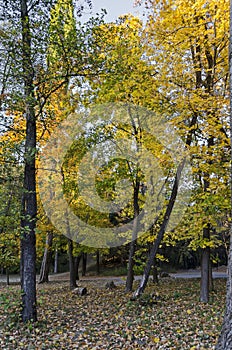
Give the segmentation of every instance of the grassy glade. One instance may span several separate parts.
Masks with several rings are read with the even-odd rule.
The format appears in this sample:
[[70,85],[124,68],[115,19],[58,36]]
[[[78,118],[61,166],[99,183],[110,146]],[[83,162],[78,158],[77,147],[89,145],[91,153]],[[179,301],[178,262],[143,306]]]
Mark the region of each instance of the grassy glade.
[[219,333],[222,320],[225,294],[225,280],[215,280],[215,289],[211,294],[210,304],[203,304],[199,302],[199,280],[185,280],[163,279],[156,285],[151,283],[142,298],[135,301],[131,300],[130,295],[124,292],[124,285],[119,285],[116,289],[108,290],[101,280],[79,282],[80,286],[87,286],[88,294],[83,297],[78,296],[69,290],[67,282],[55,282],[44,285],[38,285],[38,306],[39,322],[23,324],[19,319],[20,301],[20,291],[19,286],[8,287],[0,286],[0,320],[1,325],[0,332],[0,348],[4,350],[43,349],[165,349],[213,349]]

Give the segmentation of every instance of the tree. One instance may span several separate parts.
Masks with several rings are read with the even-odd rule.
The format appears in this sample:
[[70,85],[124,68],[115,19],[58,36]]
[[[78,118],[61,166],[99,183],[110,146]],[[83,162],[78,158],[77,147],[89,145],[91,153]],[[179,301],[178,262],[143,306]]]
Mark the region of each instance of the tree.
[[[70,79],[67,75],[71,68],[71,62],[75,55],[74,51],[77,47],[76,22],[74,15],[74,6],[72,0],[68,0],[64,1],[57,1],[51,9],[50,14],[49,32],[48,45],[46,55],[46,61],[50,77],[48,81],[43,82],[40,86],[39,94],[40,98],[45,97],[46,104],[44,107],[44,111],[49,118],[44,119],[47,131],[50,132],[54,126],[59,124],[73,109],[71,105],[71,92],[68,86]],[[48,282],[49,269],[52,255],[52,245],[54,233],[54,229],[47,223],[47,231],[43,258],[40,271],[39,283]],[[72,270],[73,272],[72,244],[70,241],[69,243],[70,271],[70,283],[75,286],[75,277],[73,283]],[[51,96],[47,95],[49,90],[54,89],[54,85],[59,87],[58,91],[54,91]],[[59,71],[59,75],[63,75],[65,76],[59,79],[54,78],[57,71]],[[46,142],[48,134],[43,135],[43,140],[39,144]],[[38,79],[40,81],[45,78],[39,76]],[[50,192],[50,198],[52,195]]]
[[[232,224],[230,224],[230,244],[228,260],[228,276],[226,292],[226,301],[225,312],[221,331],[216,348],[218,350],[227,350],[231,349],[232,345],[232,302],[231,304],[232,298]],[[230,29],[229,52],[229,66],[230,88],[230,135],[232,135],[232,5],[230,2]],[[230,140],[231,150],[231,162],[232,160],[232,136]],[[231,192],[231,209],[232,207],[232,188],[230,188]],[[232,182],[232,170],[230,170],[230,178]]]
[[[24,147],[24,173],[21,216],[21,276],[22,298],[22,318],[24,322],[29,320],[36,321],[37,317],[36,307],[35,268],[36,251],[35,246],[35,234],[37,210],[36,185],[36,155],[38,142],[37,135],[37,128],[39,120],[46,128],[45,114],[43,110],[50,96],[65,84],[67,83],[67,78],[72,75],[71,68],[75,69],[76,76],[84,69],[82,64],[70,66],[70,57],[67,58],[66,70],[58,71],[57,69],[56,74],[48,68],[46,61],[46,53],[47,53],[50,11],[53,2],[42,1],[30,2],[26,0],[22,0],[18,2],[19,8],[15,6],[15,2],[11,1],[7,2],[3,1],[1,7],[2,17],[6,26],[1,32],[3,40],[1,44],[4,49],[3,52],[7,54],[2,56],[1,73],[3,78],[1,101],[1,106],[4,106],[3,120],[6,119],[4,113],[8,110],[13,116],[16,112],[20,114],[22,120],[24,116],[26,121]],[[79,16],[83,7],[83,3],[79,3],[77,7],[77,12]],[[8,53],[11,60],[9,60],[7,55]],[[46,72],[46,74],[41,75],[42,72]],[[72,54],[76,50],[71,50]],[[61,46],[62,42],[57,43]],[[7,122],[5,126],[7,129]]]
[[26,0],[20,0],[21,10],[22,40],[22,60],[23,76],[25,103],[26,123],[25,153],[24,160],[24,178],[22,204],[21,238],[21,277],[22,299],[22,318],[24,322],[31,320],[36,321],[37,319],[36,302],[36,257],[35,234],[37,209],[36,188],[36,172],[35,167],[36,145],[36,124],[35,101],[34,78],[34,69],[32,61],[31,38],[30,20],[29,19],[28,4]]
[[[199,230],[195,238],[201,248],[203,260],[209,267],[209,250],[213,243],[209,236],[217,225],[217,220],[225,214],[225,210],[227,198],[225,189],[228,183],[227,171],[228,167],[228,121],[226,112],[227,100],[227,67],[226,62],[227,51],[225,46],[227,35],[227,1],[204,3],[200,1],[171,1],[160,1],[150,2],[150,9],[153,14],[148,22],[147,33],[150,60],[156,65],[157,78],[160,83],[159,91],[165,104],[166,112],[170,119],[182,136],[191,155],[194,178],[194,194],[191,199],[190,211],[193,207],[194,217],[189,216],[189,221],[193,223],[190,229],[187,223],[186,236],[194,238],[194,231]],[[202,284],[202,301],[207,301],[208,295],[208,281],[209,271],[208,267],[203,269],[206,273],[201,277],[206,283]],[[216,20],[221,13],[223,19],[220,23]],[[181,225],[173,232],[175,236]],[[215,180],[218,184],[215,192]],[[153,259],[149,259],[151,267]],[[201,239],[198,238],[201,231]],[[211,107],[205,108],[206,105]]]
[[[96,42],[96,46],[100,48],[99,52],[94,52],[95,56],[102,61],[102,68],[103,74],[96,75],[89,83],[90,87],[89,93],[91,102],[99,103],[112,102],[118,102],[125,103],[125,109],[128,102],[128,110],[131,119],[130,126],[126,130],[124,125],[117,127],[117,133],[123,137],[134,140],[137,148],[137,152],[141,152],[145,143],[146,135],[141,129],[139,118],[143,118],[142,113],[138,118],[136,108],[129,108],[130,104],[150,107],[150,97],[154,92],[154,88],[156,84],[153,67],[144,59],[145,47],[141,39],[142,33],[142,23],[138,18],[130,16],[123,16],[115,23],[103,24],[96,28],[93,36]],[[123,176],[129,178],[133,193],[133,199],[131,204],[129,216],[134,223],[131,241],[129,245],[128,270],[126,284],[126,290],[131,292],[134,278],[134,256],[136,249],[137,233],[139,224],[137,220],[143,206],[140,191],[144,180],[142,175],[140,166],[129,161],[123,164],[124,172]],[[122,210],[115,225],[119,224],[125,214],[125,210]],[[114,177],[112,169],[111,177]],[[138,115],[142,111],[138,111]]]

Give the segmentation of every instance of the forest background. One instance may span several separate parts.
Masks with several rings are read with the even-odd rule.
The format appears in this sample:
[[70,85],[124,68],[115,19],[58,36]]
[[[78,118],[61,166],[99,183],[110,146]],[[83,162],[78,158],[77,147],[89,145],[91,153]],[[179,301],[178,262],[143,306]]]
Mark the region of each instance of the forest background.
[[[200,300],[208,303],[211,284],[211,267],[227,263],[230,221],[230,150],[228,45],[229,41],[229,0],[210,1],[155,1],[147,3],[146,18],[143,22],[137,17],[125,15],[110,23],[104,22],[104,12],[84,23],[79,21],[85,7],[91,6],[91,2],[53,1],[22,1],[2,3],[1,24],[1,92],[0,96],[1,118],[0,160],[1,164],[0,241],[2,273],[21,272],[22,301],[23,307],[22,316],[24,321],[37,320],[35,271],[40,272],[40,283],[47,281],[52,259],[57,267],[57,256],[68,256],[71,288],[76,287],[80,260],[86,261],[87,253],[96,258],[98,274],[102,262],[127,268],[126,291],[133,291],[134,274],[143,274],[142,280],[133,295],[137,298],[145,289],[152,267],[155,275],[158,267],[190,268],[201,265],[202,277]],[[46,202],[60,204],[50,187],[38,190],[40,169],[39,154],[46,147],[53,131],[71,115],[84,115],[91,116],[63,159],[59,170],[64,198],[72,210],[86,225],[74,240],[68,229],[72,226],[67,212],[63,209],[49,216],[46,209]],[[135,160],[117,155],[108,162],[101,154],[101,159],[105,162],[94,175],[97,195],[104,202],[120,200],[125,206],[114,212],[97,211],[86,204],[76,182],[81,176],[80,167],[90,150],[109,143],[119,143],[122,138],[131,143],[141,155]],[[128,113],[130,124],[124,118],[116,124],[99,117],[100,109],[91,114],[92,106],[103,106],[108,113],[116,112]],[[178,200],[186,157],[191,168],[191,187],[187,186],[188,196],[182,195]],[[134,226],[121,234],[125,245],[120,245],[110,236],[115,228],[121,228],[132,222]],[[174,130],[180,141],[181,157],[173,159],[174,143],[177,139],[169,130]],[[151,126],[151,122],[163,126],[159,135],[148,131],[143,126]],[[158,176],[149,166],[150,156],[155,159],[162,174]],[[143,234],[138,235],[137,225],[152,222]],[[99,228],[97,237],[89,237],[88,225]],[[52,220],[65,222],[65,232],[60,232]],[[158,138],[163,133],[169,138],[169,150],[167,142]],[[88,168],[82,174],[87,178]],[[49,177],[42,174],[43,181]],[[145,160],[149,165],[143,168]],[[145,111],[149,111],[148,121]],[[172,219],[175,224],[169,226]]]

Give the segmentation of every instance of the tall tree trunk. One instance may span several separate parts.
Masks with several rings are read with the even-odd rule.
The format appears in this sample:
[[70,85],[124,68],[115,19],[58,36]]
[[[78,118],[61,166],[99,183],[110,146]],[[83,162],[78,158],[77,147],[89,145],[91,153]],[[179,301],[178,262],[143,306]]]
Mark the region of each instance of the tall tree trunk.
[[100,253],[99,248],[96,253],[96,272],[98,276],[100,273]]
[[75,277],[74,277],[77,282],[79,279],[79,267],[82,255],[82,254],[79,255],[74,258],[74,273]]
[[[210,279],[210,248],[211,247],[207,246],[204,248],[202,248],[201,265],[201,280],[200,297],[200,301],[206,303],[210,302],[209,301]],[[210,232],[212,228],[210,224],[208,223],[206,227],[203,228],[203,240],[206,240],[206,242],[210,242]],[[203,188],[205,193],[209,190],[210,186],[209,175],[208,173],[205,173],[203,178],[204,188]],[[208,152],[211,153],[211,148],[214,144],[214,137],[210,136],[208,140]],[[208,164],[212,164],[212,163],[211,159],[208,163]]]
[[39,282],[37,283],[48,283],[49,281],[49,272],[52,254],[52,246],[53,236],[53,232],[48,232],[46,237],[46,241],[43,258],[40,271]]
[[8,267],[6,270],[6,283],[8,287],[10,284],[9,271]]
[[[77,287],[76,280],[75,260],[73,253],[73,241],[69,238],[68,239],[68,250],[69,262],[70,280],[70,289],[73,289]],[[66,209],[64,213],[64,218],[66,225],[66,236],[68,237],[72,236],[71,235],[70,230],[70,225],[68,212]],[[65,186],[65,177],[63,169],[61,169],[61,171],[63,183]]]
[[132,240],[130,244],[129,252],[128,267],[126,284],[126,288],[125,289],[127,292],[132,291],[134,278],[134,256],[136,249],[137,240],[137,236],[138,232],[137,233],[138,224],[139,206],[138,199],[140,182],[136,177],[136,182],[135,182],[133,198],[134,212],[134,218],[133,227]]
[[132,291],[133,284],[134,278],[134,269],[133,271],[134,265],[134,256],[136,249],[136,241],[134,238],[131,243],[130,242],[128,265],[127,273],[126,286],[125,290],[128,291],[126,292]]
[[73,243],[71,239],[68,239],[68,249],[69,261],[70,279],[70,289],[73,289],[77,287],[76,281],[75,266],[75,259],[73,255]]
[[36,154],[36,120],[34,106],[35,101],[33,79],[34,81],[34,72],[31,57],[31,38],[29,17],[27,5],[27,0],[20,0],[21,12],[22,38],[22,47],[24,91],[26,122],[26,130],[24,166],[24,186],[22,200],[21,240],[21,278],[22,300],[22,322],[33,321],[37,321],[36,298],[36,240],[35,233],[37,209],[36,192],[35,156]]
[[185,158],[180,164],[178,167],[173,186],[171,196],[168,203],[162,224],[159,231],[156,239],[153,245],[146,265],[144,271],[140,284],[136,291],[135,290],[134,297],[136,298],[140,296],[144,291],[146,287],[149,277],[152,265],[154,264],[155,258],[158,251],[159,246],[161,243],[167,226],[173,209],[178,192],[179,182],[181,175],[183,169],[185,164]]
[[154,262],[153,269],[153,276],[152,274],[153,278],[153,283],[159,284],[157,283],[159,283],[158,276],[158,270],[156,265],[155,264]]
[[54,264],[54,274],[57,274],[58,272],[58,250],[56,247],[55,251]]
[[[178,193],[179,183],[180,178],[185,165],[186,159],[183,159],[181,163],[178,166],[171,194],[165,213],[163,221],[161,225],[156,239],[151,249],[147,263],[144,270],[143,276],[141,280],[140,284],[134,294],[134,298],[139,297],[144,291],[146,287],[149,277],[152,265],[153,265],[160,245],[164,236],[165,231],[169,221],[176,199]],[[197,121],[197,116],[198,115],[194,114],[190,123],[189,128],[190,128],[185,141],[186,146],[190,146],[192,141],[192,136],[194,129],[193,128]]]
[[[228,350],[232,349],[232,223],[230,226],[230,244],[228,258],[228,276],[226,292],[226,307],[222,327],[218,342],[216,346],[216,350]],[[231,156],[231,162],[232,160],[232,3],[230,3],[230,32],[229,55],[229,61],[230,83],[230,134]],[[232,169],[231,167],[230,174],[231,198],[231,209],[232,207]],[[231,214],[232,216],[232,209]]]
[[212,262],[210,258],[209,265],[209,289],[210,293],[212,291],[214,291],[214,286],[213,275]]
[[82,256],[82,275],[83,277],[86,276],[87,264],[87,253],[84,253],[83,251]]
[[[205,247],[207,248],[202,249],[201,263],[201,280],[200,297],[200,301],[206,303],[210,302],[209,301],[209,297],[210,275],[210,247]],[[211,239],[210,238],[210,227],[208,226],[204,228],[203,229],[203,238]]]

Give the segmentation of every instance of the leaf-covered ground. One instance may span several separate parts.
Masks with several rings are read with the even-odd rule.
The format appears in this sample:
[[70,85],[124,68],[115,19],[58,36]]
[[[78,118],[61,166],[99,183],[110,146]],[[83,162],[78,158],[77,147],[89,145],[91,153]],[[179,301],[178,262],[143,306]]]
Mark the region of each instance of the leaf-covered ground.
[[72,349],[164,349],[168,350],[173,349],[213,349],[218,336],[223,315],[225,296],[225,280],[215,280],[215,290],[211,295],[211,302],[207,305],[199,302],[199,280],[175,280],[167,279],[161,281],[158,286],[150,284],[142,298],[137,301],[130,301],[130,294],[126,294],[122,285],[112,290],[107,290],[101,282],[80,282],[88,287],[88,295],[80,297],[70,291],[67,282],[54,283],[38,286],[38,313],[39,321],[35,324],[24,325],[19,321],[20,299],[19,286],[9,287],[0,286],[0,298],[1,302],[0,313],[1,326],[0,333],[0,346],[1,350],[63,349],[67,350]]

